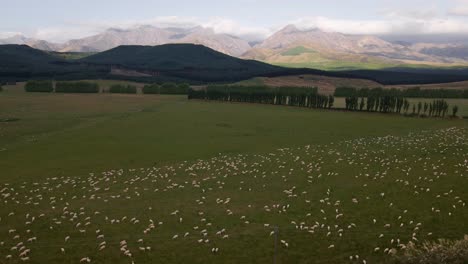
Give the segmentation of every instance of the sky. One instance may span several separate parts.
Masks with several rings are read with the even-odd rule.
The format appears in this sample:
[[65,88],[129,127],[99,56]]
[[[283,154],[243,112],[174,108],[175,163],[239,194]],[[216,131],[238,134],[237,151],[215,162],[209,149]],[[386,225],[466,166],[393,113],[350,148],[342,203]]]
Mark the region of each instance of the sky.
[[109,28],[130,28],[141,25],[152,25],[162,27],[185,27],[202,26],[212,28],[218,33],[225,33],[243,37],[250,40],[262,40],[288,24],[293,24],[304,29],[317,27],[327,31],[333,31],[351,34],[398,35],[440,35],[446,34],[468,36],[468,0],[300,0],[233,0],[229,1],[215,0],[135,0],[129,1],[115,0],[0,0],[0,38],[21,34],[30,37],[56,42],[63,42],[68,40],[97,34]]

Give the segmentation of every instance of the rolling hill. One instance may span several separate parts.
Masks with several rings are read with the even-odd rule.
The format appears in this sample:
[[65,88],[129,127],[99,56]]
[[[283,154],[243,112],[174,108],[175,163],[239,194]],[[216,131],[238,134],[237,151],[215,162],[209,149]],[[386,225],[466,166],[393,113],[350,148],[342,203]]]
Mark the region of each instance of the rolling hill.
[[80,61],[84,62],[100,64],[112,64],[124,66],[129,68],[157,70],[176,70],[192,68],[195,69],[211,69],[242,70],[253,69],[263,71],[268,71],[282,69],[279,67],[251,60],[244,60],[221,53],[202,45],[186,44],[166,44],[158,46],[122,46],[81,59]]
[[[122,46],[77,60],[66,59],[55,54],[37,50],[25,45],[0,45],[0,76],[2,80],[8,79],[21,80],[37,78],[72,79],[115,78],[153,82],[153,81],[178,80],[201,82],[224,82],[237,81],[258,76],[274,76],[301,73],[303,69],[289,69],[251,60],[244,60],[221,53],[201,45],[187,44],[168,44],[157,46]],[[135,76],[113,75],[111,71],[113,67],[134,72],[150,73],[146,76],[142,75]],[[322,72],[308,69],[305,71]]]
[[85,77],[91,78],[95,78],[103,74],[103,67],[95,66],[90,66],[74,63],[48,52],[32,48],[26,45],[0,45],[0,81],[11,80],[21,80],[34,79],[51,78],[55,79],[68,78],[77,79]]
[[0,71],[4,72],[9,71],[39,71],[44,69],[48,69],[57,65],[55,63],[63,62],[63,60],[59,58],[52,56],[45,52],[40,50],[34,49],[26,45],[15,45],[11,44],[7,45],[0,45]]
[[168,76],[200,81],[211,81],[228,82],[246,79],[257,76],[277,76],[303,73],[303,71],[312,72],[319,74],[328,74],[325,72],[309,69],[292,69],[276,66],[253,60],[245,60],[230,56],[201,45],[189,44],[166,44],[158,46],[122,46],[84,58],[79,60],[79,62],[96,65],[110,65],[129,70],[149,73],[151,75]]
[[[0,45],[0,81],[10,80],[49,79],[65,80],[72,79],[121,79],[144,82],[187,81],[193,83],[222,82],[226,83],[239,81],[257,77],[271,77],[307,74],[344,78],[358,78],[376,81],[382,84],[416,84],[454,82],[468,80],[467,69],[450,69],[442,71],[432,70],[423,71],[418,69],[409,72],[396,68],[384,71],[324,71],[307,68],[289,68],[276,66],[253,60],[246,60],[230,56],[201,45],[189,44],[166,44],[158,46],[122,46],[103,52],[79,59],[68,59],[53,52],[46,52],[34,49],[25,45]],[[288,56],[294,56],[297,52],[312,51],[300,49],[289,52]]]

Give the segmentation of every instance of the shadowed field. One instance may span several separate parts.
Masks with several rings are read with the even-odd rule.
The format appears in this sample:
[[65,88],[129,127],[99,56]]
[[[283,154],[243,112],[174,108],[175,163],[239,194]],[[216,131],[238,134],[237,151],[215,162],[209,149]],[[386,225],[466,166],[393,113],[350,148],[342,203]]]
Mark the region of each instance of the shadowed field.
[[333,94],[336,88],[341,86],[357,88],[374,88],[381,87],[391,89],[391,88],[402,89],[411,88],[432,89],[468,89],[468,81],[459,82],[434,84],[408,85],[383,85],[373,81],[362,79],[338,78],[315,75],[295,75],[291,76],[285,76],[268,78],[266,77],[260,77],[240,82],[237,84],[250,85],[264,85],[276,87],[279,86],[306,87],[318,87],[321,94]]

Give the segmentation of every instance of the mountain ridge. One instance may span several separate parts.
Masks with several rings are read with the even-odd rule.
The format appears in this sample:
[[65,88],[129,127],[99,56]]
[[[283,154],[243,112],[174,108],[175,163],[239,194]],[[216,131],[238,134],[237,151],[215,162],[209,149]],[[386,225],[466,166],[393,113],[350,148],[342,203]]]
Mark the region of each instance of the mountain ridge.
[[[330,32],[317,28],[301,29],[295,25],[288,25],[261,41],[252,42],[229,34],[216,33],[213,29],[199,26],[188,28],[162,28],[149,25],[144,25],[127,29],[110,28],[99,34],[83,38],[70,40],[61,44],[53,43],[17,35],[6,39],[0,40],[0,44],[25,44],[35,48],[48,51],[69,52],[102,52],[123,45],[149,45],[153,46],[174,43],[183,43],[200,44],[229,55],[246,59],[252,59],[264,61],[272,64],[294,66],[320,66],[321,64],[345,62],[349,64],[364,65],[375,64],[389,67],[402,64],[426,64],[440,66],[468,65],[468,45],[453,43],[444,44],[438,43],[413,43],[402,41],[387,41],[377,36],[369,35],[352,35],[335,32]],[[312,53],[297,54],[293,56],[282,56],[290,50],[303,48],[316,51]]]

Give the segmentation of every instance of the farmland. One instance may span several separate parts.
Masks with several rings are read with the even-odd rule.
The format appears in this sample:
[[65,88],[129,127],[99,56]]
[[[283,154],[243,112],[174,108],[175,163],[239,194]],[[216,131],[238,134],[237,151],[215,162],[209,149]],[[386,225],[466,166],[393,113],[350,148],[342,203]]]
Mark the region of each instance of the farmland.
[[468,89],[468,82],[464,81],[460,82],[430,84],[408,85],[383,85],[370,80],[362,79],[339,78],[317,75],[303,74],[305,75],[298,75],[274,77],[259,77],[239,82],[238,84],[250,86],[251,85],[264,85],[277,87],[278,86],[307,87],[318,87],[320,92],[324,94],[333,94],[336,88],[342,86],[358,88],[372,88],[381,87],[391,89],[391,88],[402,89],[410,88],[433,89]]
[[189,101],[183,96],[96,94],[25,94],[20,87],[7,87],[0,95],[0,119],[14,121],[0,122],[0,203],[0,263],[20,263],[23,259],[33,263],[76,263],[80,261],[95,263],[152,263],[156,260],[165,263],[271,263],[275,255],[278,263],[390,263],[408,242],[420,243],[427,240],[463,238],[468,220],[466,187],[468,179],[468,125],[465,120],[413,118],[373,113],[339,112],[266,105]]

